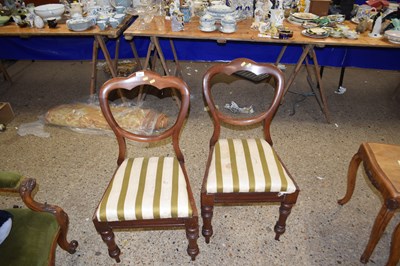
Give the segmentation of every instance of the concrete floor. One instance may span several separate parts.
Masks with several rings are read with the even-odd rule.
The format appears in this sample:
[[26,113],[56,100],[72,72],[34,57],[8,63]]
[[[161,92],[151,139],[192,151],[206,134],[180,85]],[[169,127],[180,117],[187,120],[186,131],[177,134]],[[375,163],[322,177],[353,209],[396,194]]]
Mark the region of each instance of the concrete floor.
[[[349,161],[361,142],[379,142],[400,144],[400,102],[394,99],[394,91],[400,80],[400,72],[350,68],[346,70],[344,85],[348,90],[343,94],[335,94],[340,70],[336,68],[326,68],[323,78],[333,122],[327,125],[314,97],[304,97],[297,93],[309,93],[309,88],[303,75],[297,78],[275,118],[272,127],[274,146],[299,185],[301,191],[298,202],[288,219],[286,232],[279,241],[275,241],[273,229],[278,213],[278,205],[215,207],[213,223],[215,233],[209,244],[205,244],[202,235],[199,240],[200,253],[194,263],[186,253],[187,243],[184,230],[154,231],[126,231],[115,233],[122,252],[120,265],[361,265],[359,259],[367,242],[373,222],[382,203],[382,199],[366,180],[361,170],[358,174],[358,182],[352,199],[346,206],[339,206],[336,201],[344,195],[346,187],[346,174]],[[35,121],[53,106],[87,100],[89,90],[90,62],[70,61],[19,61],[8,68],[13,80],[11,85],[0,78],[0,101],[6,101],[11,103],[16,115],[5,132],[0,133],[0,169],[18,172],[28,177],[36,178],[40,187],[36,197],[38,201],[61,205],[69,215],[70,223],[69,240],[76,239],[80,243],[77,252],[71,255],[58,248],[56,265],[114,265],[115,263],[108,255],[106,246],[95,230],[91,219],[100,198],[116,166],[117,146],[114,137],[73,132],[68,129],[45,125],[45,131],[51,135],[47,139],[31,135],[19,136],[16,130],[23,124]],[[201,92],[201,78],[211,63],[183,62],[184,77],[191,89],[192,98],[190,114],[182,134],[181,142],[192,187],[199,207],[199,193],[207,155],[208,143],[212,130],[210,118],[204,108]],[[400,220],[398,214],[389,225],[371,257],[369,265],[384,265],[388,257],[391,233]],[[161,146],[132,146],[134,154],[152,154],[165,149]],[[0,209],[21,203],[17,198],[1,196]],[[108,77],[99,71],[99,85]],[[256,102],[257,98],[246,97],[246,103]],[[260,130],[252,130],[252,133],[262,134]],[[288,66],[287,72],[292,71],[292,66]],[[240,132],[244,138],[248,133]]]

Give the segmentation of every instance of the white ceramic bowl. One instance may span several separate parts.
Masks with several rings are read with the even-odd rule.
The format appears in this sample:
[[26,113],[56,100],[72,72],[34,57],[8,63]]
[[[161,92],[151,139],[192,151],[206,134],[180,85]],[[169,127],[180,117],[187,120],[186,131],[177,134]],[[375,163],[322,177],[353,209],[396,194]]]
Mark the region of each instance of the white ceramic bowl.
[[387,30],[384,35],[388,38],[389,41],[393,43],[400,44],[400,31],[396,30]]
[[66,21],[66,22],[68,29],[72,30],[73,31],[83,31],[88,29],[94,25],[95,24],[93,19],[87,18],[80,18],[78,19],[70,19]]
[[46,5],[41,5],[34,8],[35,13],[39,16],[44,20],[45,20],[50,17],[56,17],[58,20],[61,19],[62,14],[65,12],[65,6],[62,4],[44,4]]
[[0,16],[0,26],[2,26],[10,20],[10,17],[8,16]]

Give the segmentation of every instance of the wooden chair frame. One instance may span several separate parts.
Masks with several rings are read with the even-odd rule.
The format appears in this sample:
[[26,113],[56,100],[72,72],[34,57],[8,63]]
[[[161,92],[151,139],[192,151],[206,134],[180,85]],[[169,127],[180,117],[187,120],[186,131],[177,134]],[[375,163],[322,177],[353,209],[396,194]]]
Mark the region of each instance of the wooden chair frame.
[[[198,220],[198,214],[186,169],[185,167],[184,158],[179,145],[179,135],[188,111],[190,98],[188,85],[179,78],[171,76],[163,77],[151,71],[145,70],[134,73],[126,78],[114,78],[108,81],[103,85],[99,96],[100,104],[103,114],[110,125],[116,136],[119,147],[119,154],[117,164],[120,165],[125,159],[127,155],[126,139],[141,142],[156,142],[171,137],[174,151],[183,172],[186,181],[189,200],[192,210],[192,217],[184,218],[174,218],[152,219],[126,221],[104,222],[98,221],[95,213],[93,217],[93,222],[96,229],[101,236],[103,240],[107,245],[110,257],[114,258],[118,262],[120,262],[120,250],[115,241],[113,229],[146,228],[150,228],[157,229],[170,227],[174,228],[178,227],[182,227],[186,229],[186,235],[189,242],[187,252],[193,261],[199,252],[197,241],[199,235]],[[152,86],[160,90],[168,88],[173,88],[180,93],[181,99],[180,110],[175,124],[165,131],[157,135],[138,135],[125,130],[119,126],[112,115],[108,101],[108,97],[113,90],[124,89],[131,90],[135,88],[139,89],[147,85]]]
[[52,245],[50,254],[49,263],[48,265],[55,265],[55,261],[57,242],[60,247],[66,251],[71,254],[75,253],[79,243],[75,240],[68,242],[67,237],[69,222],[68,216],[61,207],[55,205],[51,205],[46,203],[42,204],[34,200],[33,192],[36,186],[36,180],[31,178],[25,178],[21,183],[18,189],[4,189],[0,188],[0,192],[11,193],[19,193],[23,202],[27,207],[33,211],[38,212],[46,212],[52,214],[56,219],[59,226],[59,230],[58,235]]
[[[272,141],[270,133],[270,125],[275,114],[278,108],[284,93],[284,77],[282,72],[274,66],[269,64],[259,64],[251,60],[243,58],[238,58],[227,64],[219,64],[212,67],[205,74],[203,80],[203,91],[204,97],[211,114],[214,124],[214,130],[209,145],[210,149],[201,191],[201,213],[203,221],[202,233],[205,238],[206,243],[209,243],[210,239],[213,234],[212,222],[214,204],[236,204],[245,203],[276,202],[281,203],[279,211],[280,211],[279,218],[274,228],[276,234],[275,239],[279,240],[280,235],[285,232],[286,220],[291,211],[292,206],[296,203],[299,192],[299,189],[295,182],[296,190],[293,194],[282,194],[274,192],[218,193],[207,193],[206,188],[209,169],[213,154],[214,147],[219,138],[221,130],[221,123],[224,123],[236,126],[246,126],[263,122],[264,139],[272,146]],[[276,87],[273,100],[267,111],[251,118],[236,118],[222,114],[216,107],[211,92],[211,81],[214,76],[222,73],[227,75],[231,75],[239,71],[249,71],[256,75],[263,75],[268,74],[275,79]],[[282,162],[283,167],[287,170]]]
[[[381,162],[382,165],[377,161],[375,154],[378,150],[371,147],[377,143],[362,143],[359,148],[356,154],[354,154],[349,164],[347,175],[347,187],[345,196],[342,199],[338,200],[338,204],[343,205],[349,202],[353,194],[355,187],[357,174],[359,167],[362,161],[366,175],[373,186],[379,191],[383,198],[383,204],[374,222],[368,242],[360,259],[363,264],[368,263],[371,256],[385,229],[397,210],[400,209],[400,194],[390,179],[394,180],[399,176],[388,176],[382,168],[383,165],[388,168],[395,168],[398,166],[392,167],[393,161],[397,160],[397,156],[391,155],[392,162]],[[389,259],[386,265],[395,265],[398,263],[400,256],[400,252],[397,248],[400,244],[400,228],[398,225],[393,233],[392,242],[392,247]],[[390,159],[391,150],[395,145],[382,144],[378,144],[380,149],[385,149],[385,153]],[[398,152],[400,146],[396,146]]]

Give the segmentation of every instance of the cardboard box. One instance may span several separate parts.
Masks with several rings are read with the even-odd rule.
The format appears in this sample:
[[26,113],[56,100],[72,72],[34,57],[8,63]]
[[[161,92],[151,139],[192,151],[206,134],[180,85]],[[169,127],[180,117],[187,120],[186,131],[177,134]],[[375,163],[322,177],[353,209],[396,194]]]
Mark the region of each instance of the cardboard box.
[[331,0],[311,0],[310,3],[310,7],[309,12],[315,14],[319,16],[327,16],[331,2]]
[[7,124],[12,121],[14,117],[14,113],[11,107],[10,103],[4,102],[0,102],[0,124]]

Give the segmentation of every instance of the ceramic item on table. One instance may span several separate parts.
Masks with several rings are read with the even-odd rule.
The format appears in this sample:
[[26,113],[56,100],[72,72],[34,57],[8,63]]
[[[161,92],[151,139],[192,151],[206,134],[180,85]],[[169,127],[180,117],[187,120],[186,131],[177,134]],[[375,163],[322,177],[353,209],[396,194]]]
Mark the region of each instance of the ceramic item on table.
[[110,15],[106,13],[102,12],[100,12],[99,14],[98,12],[97,19],[98,20],[106,20],[107,22],[107,24],[110,18]]
[[26,21],[24,20],[17,23],[17,24],[20,28],[24,28],[28,26],[30,24]]
[[326,38],[330,35],[329,34],[326,30],[319,28],[309,28],[311,29],[306,29],[301,32],[302,34],[303,35],[312,38],[316,38],[321,39]]
[[293,37],[293,31],[291,30],[286,29],[283,29],[278,31],[279,33],[279,39],[289,39]]
[[65,6],[62,4],[44,4],[46,5],[41,5],[34,8],[34,10],[35,14],[41,17],[42,19],[46,19],[50,17],[56,17],[57,20],[61,19],[62,14],[65,12]]
[[212,32],[216,30],[217,30],[217,26],[215,25],[211,26],[205,27],[202,26],[199,26],[199,30],[203,31],[204,32]]
[[345,20],[345,15],[343,14],[331,14],[333,15],[329,15],[327,16],[330,21],[338,23],[343,23]]
[[254,13],[254,22],[259,23],[263,21],[265,17],[265,14],[263,6],[264,6],[264,3],[260,1],[257,1],[256,3],[256,7]]
[[[283,25],[284,17],[284,10],[282,9],[271,9],[270,12],[270,19],[271,23],[277,27],[281,26]],[[307,13],[302,13],[305,14]]]
[[221,26],[220,31],[226,33],[232,33],[236,31],[236,19],[230,15],[226,15],[221,21]]
[[82,16],[82,8],[80,3],[78,2],[74,2],[70,4],[70,8],[69,11],[72,18],[81,18]]
[[343,35],[348,39],[354,39],[352,40],[358,39],[359,36],[357,32],[353,30],[349,30],[343,33]]
[[99,20],[98,22],[97,20],[97,24],[100,29],[101,30],[105,30],[107,26],[107,22],[103,20]]
[[0,16],[0,26],[4,26],[10,19],[10,17],[8,16]]
[[101,10],[101,6],[97,5],[94,5],[87,8],[87,13],[90,15],[98,15],[98,14]]
[[124,14],[125,13],[125,9],[127,9],[123,6],[116,6],[115,9],[117,14]]
[[360,33],[364,33],[368,28],[369,24],[368,26],[368,19],[364,18],[361,18],[359,22],[356,27],[356,31]]
[[295,25],[302,26],[305,21],[299,20],[298,20],[295,18],[291,16],[290,15],[287,19],[288,22]]
[[218,30],[223,33],[227,33],[228,34],[236,32],[236,27],[231,28],[233,27],[231,27],[227,28],[223,26],[219,26],[221,27],[218,27]]
[[176,15],[173,15],[171,18],[171,30],[175,32],[180,31],[182,31],[184,27],[184,25],[183,18],[180,17]]
[[202,17],[200,16],[204,15],[205,9],[205,5],[206,5],[203,1],[199,0],[194,0],[193,5],[193,11],[195,16]]
[[223,3],[223,1],[214,1],[216,0],[210,2],[211,6],[213,6],[222,5]]
[[26,5],[26,9],[27,9],[29,13],[34,13],[34,9],[35,7],[34,3],[30,3]]
[[181,13],[182,11],[183,17],[183,21],[184,23],[188,23],[190,21],[191,17],[191,11],[188,5],[182,5],[180,9]]
[[305,27],[305,29],[318,27],[318,23],[316,23],[308,21],[305,21],[301,24],[304,29]]
[[208,14],[203,15],[200,19],[200,26],[203,28],[213,28],[215,26],[215,22],[216,22],[214,18],[210,15]]
[[51,28],[56,28],[57,26],[57,21],[55,17],[51,17],[46,20],[46,21],[50,29]]
[[116,14],[113,18],[117,20],[118,20],[118,21],[120,25],[123,21],[125,17],[125,14]]
[[114,27],[114,29],[118,27],[119,23],[120,24],[118,20],[114,18],[110,18],[109,23],[110,24],[113,29]]
[[397,44],[400,44],[400,30],[389,30],[385,31],[384,35],[388,40],[389,42]]
[[266,32],[270,30],[271,26],[271,25],[270,21],[266,22],[260,22],[259,25],[258,29],[261,34],[265,34]]
[[37,28],[42,28],[44,27],[44,23],[43,19],[39,16],[36,16],[34,19],[34,26]]
[[304,21],[305,20],[313,20],[319,18],[319,16],[311,13],[301,12],[296,12],[298,13],[293,13],[292,15],[293,17]]
[[84,31],[88,29],[94,25],[94,23],[93,19],[87,18],[80,18],[78,19],[70,19],[66,21],[66,22],[68,29],[72,30],[73,31]]
[[376,38],[380,38],[383,36],[379,33],[381,32],[382,24],[382,15],[380,15],[375,21],[373,27],[372,32],[368,34],[369,37]]
[[362,5],[358,6],[357,12],[355,16],[354,22],[358,21],[362,18],[370,19],[373,15],[375,15],[377,11],[376,8],[372,7],[368,5]]
[[334,30],[330,32],[329,35],[330,37],[335,38],[342,38],[343,34],[341,30]]

